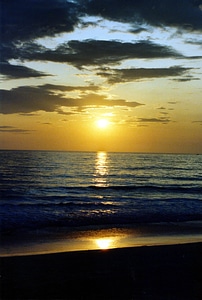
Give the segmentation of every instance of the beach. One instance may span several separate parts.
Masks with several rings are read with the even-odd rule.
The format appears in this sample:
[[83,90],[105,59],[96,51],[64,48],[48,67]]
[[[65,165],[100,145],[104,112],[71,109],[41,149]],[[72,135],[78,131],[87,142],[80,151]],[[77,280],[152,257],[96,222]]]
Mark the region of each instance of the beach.
[[201,156],[191,155],[127,153],[87,152],[16,151],[0,151],[3,168],[0,184],[1,190],[0,206],[1,242],[0,248],[1,266],[1,299],[30,300],[35,299],[74,300],[108,300],[112,299],[135,300],[202,300],[202,207]]
[[202,243],[187,243],[187,244],[133,247],[103,250],[80,251],[46,254],[21,256],[1,257],[1,299],[114,299],[143,299],[192,300],[201,299],[202,293],[202,262],[201,258],[202,250]]

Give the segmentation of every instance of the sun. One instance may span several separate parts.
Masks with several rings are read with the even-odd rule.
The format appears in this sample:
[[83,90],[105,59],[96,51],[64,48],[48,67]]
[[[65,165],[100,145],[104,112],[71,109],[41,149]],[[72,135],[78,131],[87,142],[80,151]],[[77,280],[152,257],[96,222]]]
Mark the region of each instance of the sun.
[[104,129],[108,127],[109,123],[110,122],[106,119],[98,119],[100,120],[96,120],[98,121],[96,122],[98,127],[101,129]]

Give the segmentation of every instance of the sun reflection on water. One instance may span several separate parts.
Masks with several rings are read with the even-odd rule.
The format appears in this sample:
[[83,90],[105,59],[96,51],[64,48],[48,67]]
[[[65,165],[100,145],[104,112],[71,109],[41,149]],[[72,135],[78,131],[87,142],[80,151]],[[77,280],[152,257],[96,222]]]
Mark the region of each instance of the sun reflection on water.
[[93,180],[96,186],[99,187],[105,187],[108,185],[107,182],[108,169],[107,158],[107,153],[102,151],[103,152],[98,152],[97,154],[95,166],[94,180]]

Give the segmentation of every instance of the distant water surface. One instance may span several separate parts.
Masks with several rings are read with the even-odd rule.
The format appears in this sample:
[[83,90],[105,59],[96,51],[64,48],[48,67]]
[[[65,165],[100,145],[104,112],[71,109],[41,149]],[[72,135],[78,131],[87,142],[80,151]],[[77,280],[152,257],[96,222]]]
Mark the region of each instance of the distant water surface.
[[84,226],[102,228],[108,226],[117,228],[123,226],[131,226],[139,224],[147,224],[167,222],[202,221],[202,155],[114,153],[98,152],[59,152],[37,151],[0,151],[1,167],[1,185],[0,207],[1,229],[2,235],[16,235],[34,231],[40,232],[45,231],[51,234],[60,229],[79,230]]

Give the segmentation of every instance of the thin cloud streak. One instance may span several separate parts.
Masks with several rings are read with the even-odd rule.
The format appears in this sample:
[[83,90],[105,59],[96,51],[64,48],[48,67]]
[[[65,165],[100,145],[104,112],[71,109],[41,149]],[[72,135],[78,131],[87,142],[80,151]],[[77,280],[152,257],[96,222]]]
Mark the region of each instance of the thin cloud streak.
[[36,130],[32,130],[20,129],[13,126],[0,126],[0,132],[3,133],[11,133],[24,134],[28,134]]
[[96,74],[102,77],[107,78],[108,83],[111,84],[127,82],[135,81],[145,79],[161,78],[168,77],[172,77],[181,76],[187,72],[191,70],[191,68],[184,68],[180,66],[173,66],[175,67],[165,68],[139,68],[117,69],[103,68]]
[[47,73],[37,71],[27,67],[16,65],[12,65],[8,63],[0,63],[0,71],[3,76],[5,76],[5,79],[12,79],[27,78],[42,77],[47,76],[51,76],[51,74],[45,74]]

